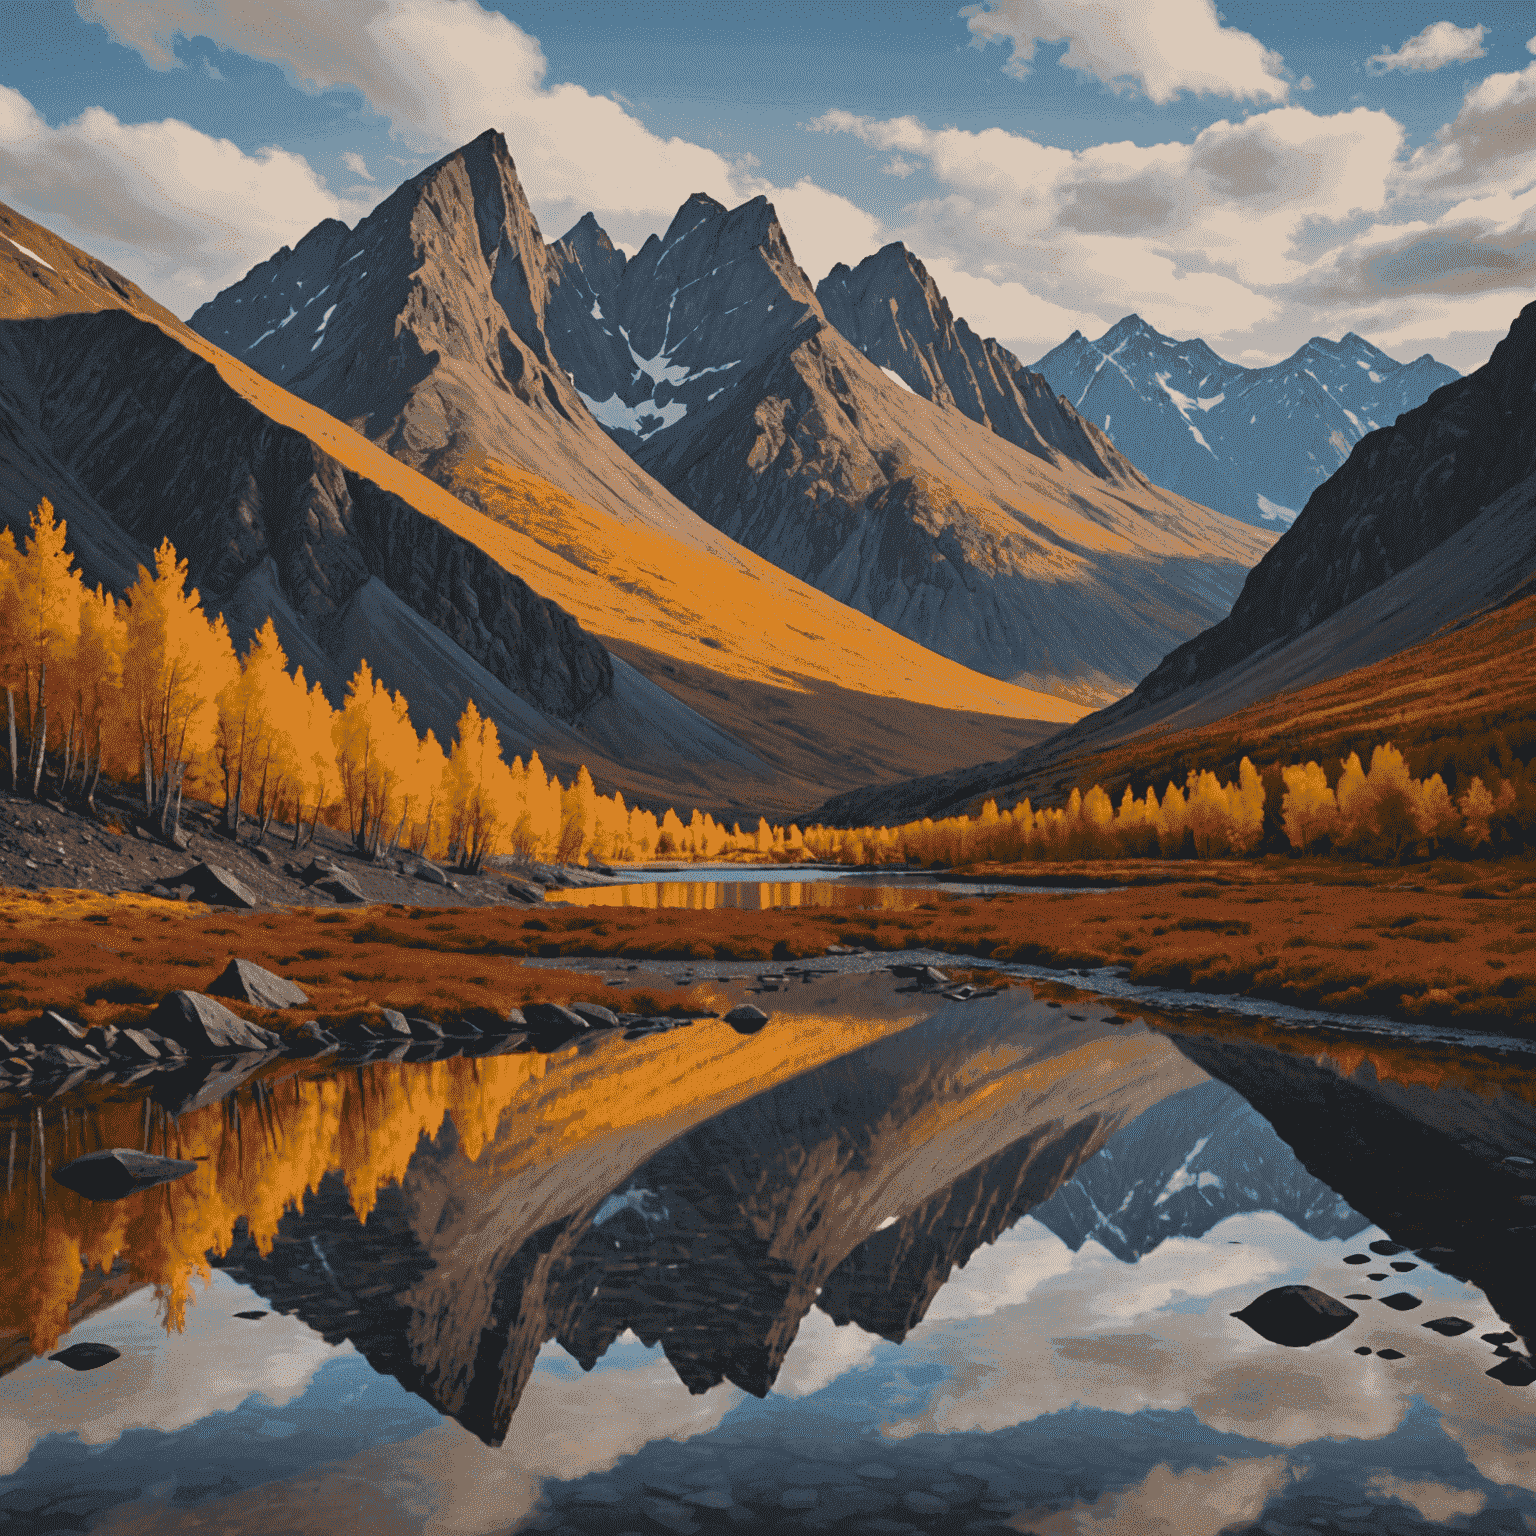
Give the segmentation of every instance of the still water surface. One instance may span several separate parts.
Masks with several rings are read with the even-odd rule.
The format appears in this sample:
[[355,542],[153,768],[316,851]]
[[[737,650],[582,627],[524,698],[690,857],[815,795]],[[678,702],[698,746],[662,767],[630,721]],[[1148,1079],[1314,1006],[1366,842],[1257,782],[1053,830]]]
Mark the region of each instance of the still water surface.
[[[1275,1036],[1120,1022],[1106,1005],[1052,1006],[1021,988],[966,1004],[902,990],[885,975],[834,975],[761,996],[774,1021],[753,1037],[709,1021],[635,1043],[608,1037],[554,1056],[267,1067],[241,1085],[121,1087],[0,1116],[0,1151],[14,1147],[0,1231],[0,1532],[393,1532],[1036,1531],[1042,1536],[1536,1530],[1536,1389],[1502,1385],[1491,1332],[1518,1353],[1536,1338],[1536,1181],[1517,1157],[1536,1157],[1536,1078],[1520,1064],[1420,1046],[1319,1047]],[[46,1170],[96,1145],[144,1145],[201,1161],[191,1178],[106,1206],[54,1184]],[[1271,1287],[1304,1282],[1348,1303],[1359,1317],[1333,1339],[1297,1350],[1270,1343],[1231,1315]],[[76,1375],[45,1355],[81,1339],[112,1344],[121,1359]],[[1454,1338],[1421,1326],[1450,1315],[1473,1324]]]
[[618,868],[616,884],[546,892],[548,902],[590,906],[703,910],[726,909],[762,910],[777,907],[809,907],[833,909],[869,908],[910,911],[934,899],[935,892],[971,897],[1026,889],[1043,895],[1068,890],[1081,895],[1081,887],[1028,886],[953,880],[928,872],[862,871],[832,867],[797,868],[795,879],[783,879],[784,866],[699,865],[689,869],[686,878],[659,879],[655,870]]

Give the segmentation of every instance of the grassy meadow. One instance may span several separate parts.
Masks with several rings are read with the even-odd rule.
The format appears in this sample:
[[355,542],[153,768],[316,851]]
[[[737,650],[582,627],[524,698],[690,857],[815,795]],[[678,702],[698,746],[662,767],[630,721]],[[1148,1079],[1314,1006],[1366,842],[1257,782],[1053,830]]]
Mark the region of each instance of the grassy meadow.
[[[676,910],[549,903],[543,907],[298,909],[238,914],[190,903],[66,892],[5,892],[0,923],[0,1032],[20,1028],[50,1006],[88,1023],[135,1023],[166,990],[204,988],[235,954],[294,978],[311,996],[303,1016],[334,1022],[390,1006],[429,1017],[468,1016],[534,1000],[588,1000],[636,1013],[711,1007],[711,988],[607,987],[600,979],[523,961],[598,956],[627,961],[810,960],[834,945],[877,952],[935,948],[973,965],[1012,961],[1064,969],[1118,966],[1135,982],[1201,993],[1256,997],[1335,1012],[1536,1035],[1536,861],[1527,858],[1380,867],[1323,858],[1272,857],[1246,860],[1089,862],[1053,865],[1038,878],[1081,887],[1066,892],[1023,888],[984,898],[909,890],[891,907]],[[1017,869],[979,866],[966,873],[989,879],[1017,878]],[[249,1016],[278,1029],[299,1019],[241,1008]]]

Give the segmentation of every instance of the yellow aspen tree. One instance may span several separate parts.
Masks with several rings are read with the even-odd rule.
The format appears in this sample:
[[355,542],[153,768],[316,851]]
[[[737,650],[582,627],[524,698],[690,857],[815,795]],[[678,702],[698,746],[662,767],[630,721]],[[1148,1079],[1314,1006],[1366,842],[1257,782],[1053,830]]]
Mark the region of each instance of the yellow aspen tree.
[[[114,777],[128,771],[132,762],[131,723],[123,707],[123,672],[127,626],[113,594],[99,587],[82,596],[78,642],[74,668],[75,710],[78,721],[79,793],[88,809],[92,810],[104,762],[112,761]],[[69,772],[66,766],[66,789]]]
[[[13,696],[18,687],[22,698],[17,724],[24,725],[27,747],[16,787],[36,798],[39,793],[49,736],[49,672],[62,684],[78,639],[82,586],[66,547],[66,526],[55,518],[52,504],[44,499],[31,516],[29,536],[24,547],[6,560],[13,577],[5,600],[8,613],[1,666],[10,696],[8,714],[16,709]],[[54,708],[54,732],[62,738],[65,710]],[[59,690],[67,702],[68,685]]]
[[1303,852],[1317,845],[1322,839],[1334,837],[1338,833],[1339,810],[1333,789],[1328,785],[1325,771],[1313,760],[1303,765],[1290,765],[1281,769],[1285,790],[1281,807],[1282,826],[1292,847]]
[[497,852],[506,831],[505,816],[516,798],[510,771],[501,757],[498,732],[493,721],[482,718],[471,699],[460,717],[446,772],[447,802],[451,823],[451,855],[456,855],[459,867],[470,874],[478,874],[486,859]]
[[304,804],[311,805],[311,817],[307,841],[312,844],[319,819],[331,802],[338,783],[334,729],[336,713],[317,681],[307,694],[302,712],[295,722],[299,737],[297,750],[299,785],[296,795],[293,848],[300,846]]
[[430,726],[419,742],[415,768],[416,801],[419,813],[414,823],[409,846],[413,852],[431,857],[442,844],[442,788],[447,759]]
[[197,589],[187,590],[188,568],[167,538],[156,550],[154,572],[140,565],[137,579],[126,595],[127,604],[124,693],[137,724],[147,811],[155,816],[162,834],[178,833],[183,782],[189,768],[212,750],[217,722],[216,698],[238,666],[222,614],[210,622],[203,613]]

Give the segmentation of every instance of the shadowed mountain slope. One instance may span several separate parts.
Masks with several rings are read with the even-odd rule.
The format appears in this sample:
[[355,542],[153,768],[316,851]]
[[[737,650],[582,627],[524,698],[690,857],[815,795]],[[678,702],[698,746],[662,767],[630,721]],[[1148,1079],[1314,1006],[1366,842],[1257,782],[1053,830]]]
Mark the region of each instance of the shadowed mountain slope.
[[[1148,485],[1093,432],[1013,377],[980,383],[957,332],[932,343],[935,377],[948,367],[966,402],[948,382],[932,402],[892,377],[835,328],[793,255],[771,206],[761,197],[732,210],[699,193],[622,268],[596,225],[585,219],[556,245],[545,332],[591,412],[641,465],[704,518],[777,565],[925,645],[990,674],[1088,701],[1112,698],[1137,680],[1168,637],[1191,632],[1224,610],[1247,567],[1268,544],[1264,535]],[[943,300],[913,281],[901,293],[931,324]]]
[[1487,364],[1362,441],[1251,575],[1229,617],[1168,656],[1129,696],[1012,759],[833,798],[817,814],[838,825],[909,818],[981,803],[1063,793],[1075,782],[1124,783],[1124,774],[1161,773],[1176,759],[1216,769],[1236,746],[1257,758],[1271,747],[1290,761],[1321,755],[1355,734],[1354,747],[1393,738],[1402,746],[1529,715],[1530,647],[1525,633],[1536,571],[1536,431],[1525,403],[1536,384],[1536,305],[1526,306]]
[[[183,325],[121,278],[32,222],[0,209],[0,505],[6,524],[21,534],[39,498],[49,496],[69,524],[71,545],[89,578],[121,591],[152,546],[168,534],[191,562],[193,578],[239,637],[272,614],[289,654],[336,697],[361,655],[412,701],[414,722],[446,739],[469,696],[497,721],[510,751],[538,750],[567,777],[585,760],[600,783],[663,804],[684,796],[721,811],[799,811],[829,787],[877,773],[890,730],[873,715],[851,753],[830,762],[818,747],[819,712],[808,685],[841,683],[899,699],[922,715],[929,759],[955,761],[957,741],[1025,743],[1041,734],[1031,715],[1062,721],[1077,711],[957,668],[792,582],[679,509],[730,557],[619,522],[526,472],[501,471],[507,494],[569,539],[595,529],[575,559],[474,509],[323,412],[269,381]],[[606,649],[592,629],[644,641],[635,654],[679,652],[724,683],[734,676],[766,687],[790,729],[746,719],[776,758],[772,763]],[[701,595],[724,599],[711,620],[702,618]]]
[[1112,437],[1116,445],[1156,482],[1254,524],[1283,528],[1367,433],[1388,425],[1460,375],[1427,354],[1402,365],[1353,332],[1337,342],[1316,336],[1283,362],[1257,369],[1226,361],[1201,340],[1177,341],[1161,334],[1136,315],[1126,316],[1095,342],[1075,333],[1032,366],[1078,410]]

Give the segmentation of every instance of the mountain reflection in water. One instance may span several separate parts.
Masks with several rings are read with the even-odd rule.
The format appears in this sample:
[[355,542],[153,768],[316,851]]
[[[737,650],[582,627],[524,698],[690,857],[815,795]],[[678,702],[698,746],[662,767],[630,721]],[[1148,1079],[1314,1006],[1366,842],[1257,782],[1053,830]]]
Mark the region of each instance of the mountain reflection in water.
[[[172,1122],[130,1096],[45,1110],[40,1161],[24,1122],[3,1227],[3,1321],[23,1327],[26,1307],[55,1318],[31,1342],[97,1338],[125,1351],[117,1365],[77,1378],[15,1346],[0,1391],[0,1529],[68,1507],[75,1530],[429,1531],[806,1529],[1029,1530],[1055,1535],[1278,1530],[1536,1529],[1533,1395],[1487,1379],[1494,1357],[1478,1334],[1524,1323],[1534,1214],[1521,1224],[1519,1155],[1536,1141],[1530,1082],[1506,1068],[1437,1070],[1422,1048],[1358,1062],[1203,1030],[1118,1025],[1101,1005],[1050,1006],[1022,989],[963,1005],[901,992],[883,975],[802,984],[769,1030],[749,1038],[709,1023],[633,1047],[609,1040],[557,1056],[284,1070]],[[205,1164],[191,1179],[107,1208],[84,1203],[38,1173],[129,1126]],[[1425,1304],[1404,1316],[1359,1300],[1360,1319],[1329,1343],[1296,1352],[1265,1343],[1229,1314],[1273,1285],[1310,1282],[1333,1295],[1411,1289]],[[1388,1237],[1411,1246],[1390,1284],[1373,1284],[1342,1256]],[[1446,1340],[1418,1324],[1451,1311],[1477,1330]],[[212,1283],[199,1299],[188,1284],[206,1250]]]

